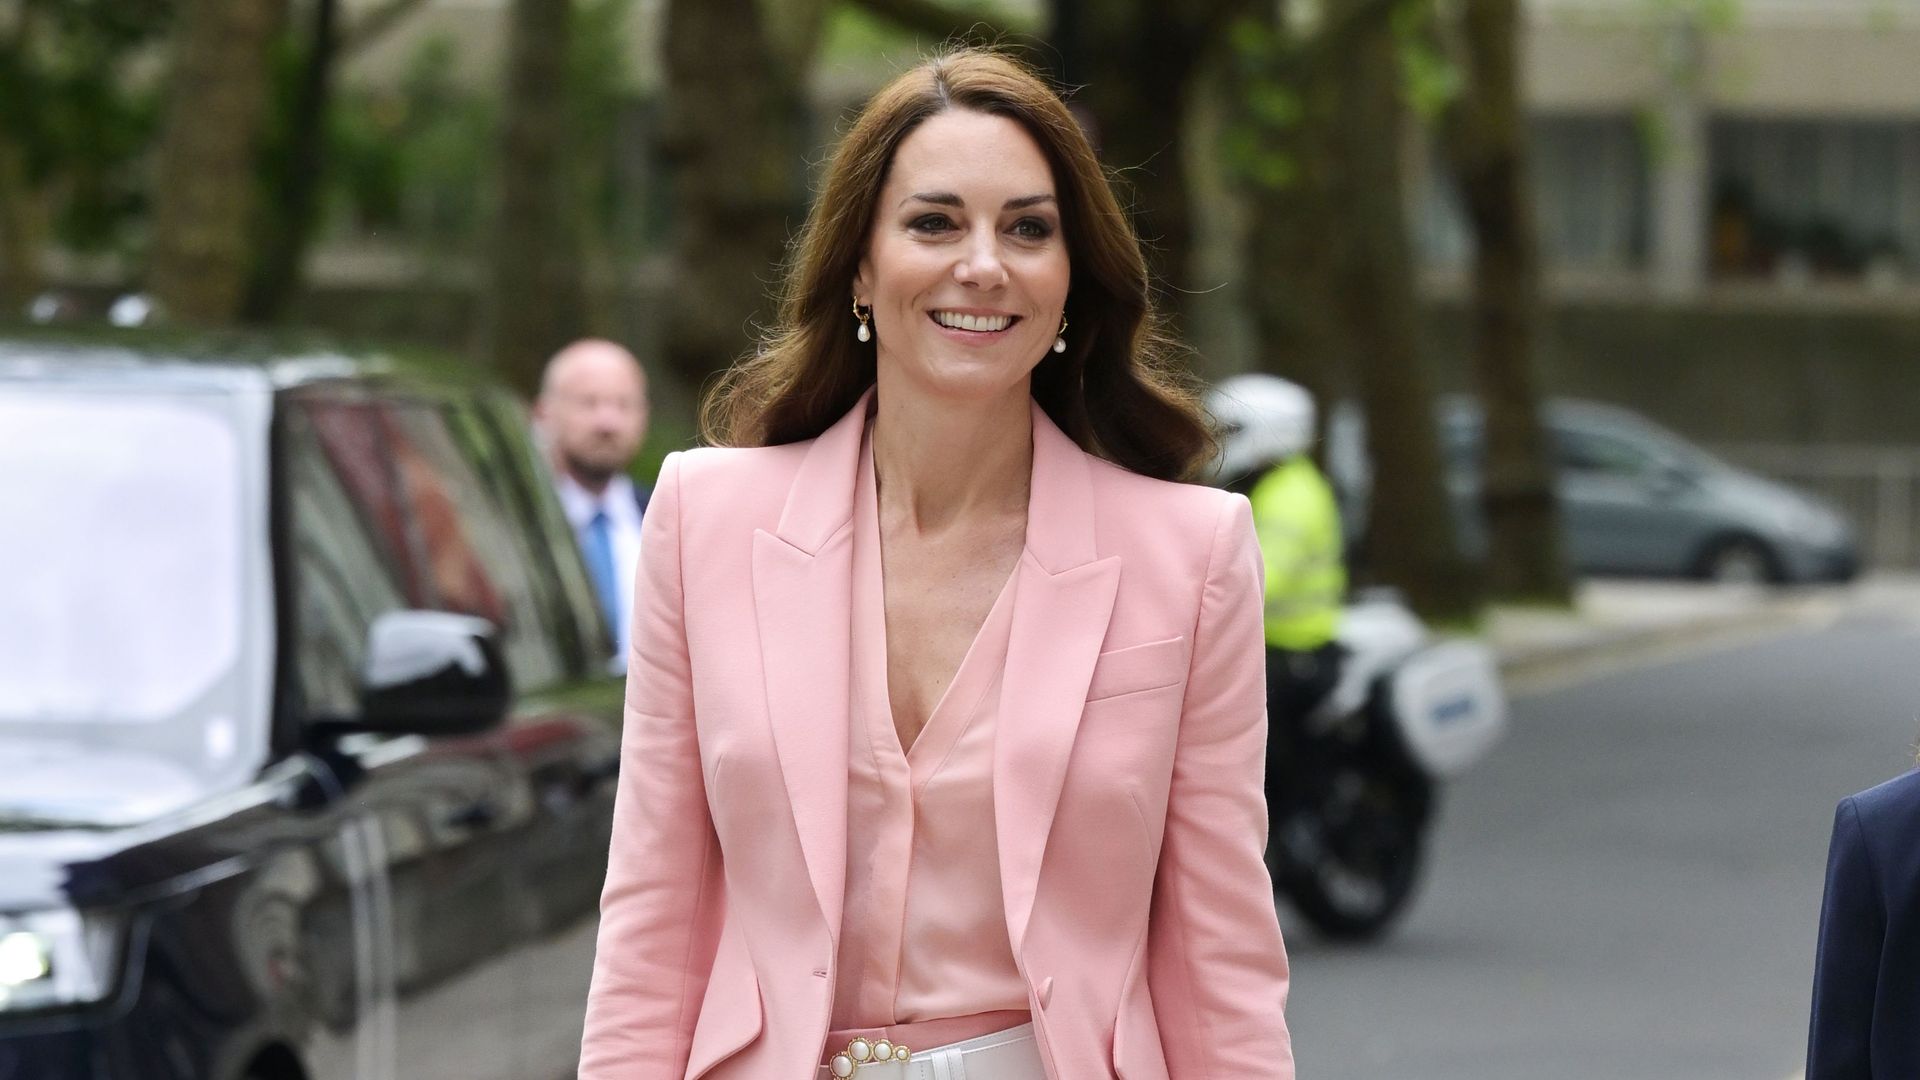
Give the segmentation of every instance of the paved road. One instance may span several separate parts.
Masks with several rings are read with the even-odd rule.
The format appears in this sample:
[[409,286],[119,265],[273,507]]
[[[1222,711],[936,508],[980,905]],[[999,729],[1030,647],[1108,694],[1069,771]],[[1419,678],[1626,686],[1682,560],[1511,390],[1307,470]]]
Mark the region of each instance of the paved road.
[[1447,796],[1424,893],[1406,922],[1381,946],[1348,949],[1323,943],[1283,911],[1294,963],[1294,995],[1289,1012],[1304,1080],[1500,1080],[1718,1080],[1786,1080],[1802,1063],[1814,934],[1833,804],[1839,797],[1902,771],[1920,732],[1920,598],[1870,591],[1832,604],[1828,617],[1741,642],[1726,642],[1518,698],[1510,739]]

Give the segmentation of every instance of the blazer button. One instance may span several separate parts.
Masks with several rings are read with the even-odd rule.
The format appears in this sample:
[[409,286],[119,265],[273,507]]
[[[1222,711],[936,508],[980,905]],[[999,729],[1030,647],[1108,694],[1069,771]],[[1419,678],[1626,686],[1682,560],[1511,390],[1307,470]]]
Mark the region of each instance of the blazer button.
[[1050,1003],[1054,980],[1050,977],[1045,977],[1041,982],[1038,992],[1038,1001],[1043,1008],[1048,1007]]

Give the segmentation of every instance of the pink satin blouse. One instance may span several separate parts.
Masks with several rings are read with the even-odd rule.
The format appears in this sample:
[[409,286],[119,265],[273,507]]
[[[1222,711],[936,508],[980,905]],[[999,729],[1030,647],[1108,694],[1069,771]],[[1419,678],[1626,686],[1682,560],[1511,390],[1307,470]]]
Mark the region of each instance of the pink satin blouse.
[[862,447],[854,500],[850,761],[846,887],[829,1052],[856,1033],[886,1038],[919,1049],[1015,1026],[1029,1019],[1027,986],[1016,967],[1004,914],[992,794],[993,740],[1015,592],[1011,574],[945,692],[912,745],[903,752],[891,710],[887,679],[887,648],[877,501],[870,426]]

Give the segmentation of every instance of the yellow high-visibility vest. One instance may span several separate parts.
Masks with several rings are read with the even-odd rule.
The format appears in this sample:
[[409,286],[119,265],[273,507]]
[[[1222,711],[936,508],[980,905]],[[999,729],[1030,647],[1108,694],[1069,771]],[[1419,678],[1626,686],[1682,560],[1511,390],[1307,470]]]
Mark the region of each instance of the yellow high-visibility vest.
[[1265,636],[1269,647],[1303,651],[1314,649],[1334,639],[1347,582],[1339,510],[1331,487],[1308,455],[1298,455],[1271,469],[1249,494],[1256,531],[1265,563]]

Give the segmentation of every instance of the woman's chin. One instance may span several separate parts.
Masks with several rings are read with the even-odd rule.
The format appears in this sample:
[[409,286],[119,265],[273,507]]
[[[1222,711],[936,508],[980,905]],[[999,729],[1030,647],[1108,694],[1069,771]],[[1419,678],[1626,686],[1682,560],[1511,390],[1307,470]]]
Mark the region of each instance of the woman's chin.
[[935,396],[945,399],[977,401],[989,401],[1027,387],[1034,364],[1017,362],[1005,355],[991,356],[969,350],[958,354],[936,355],[914,366],[917,370],[913,382]]

